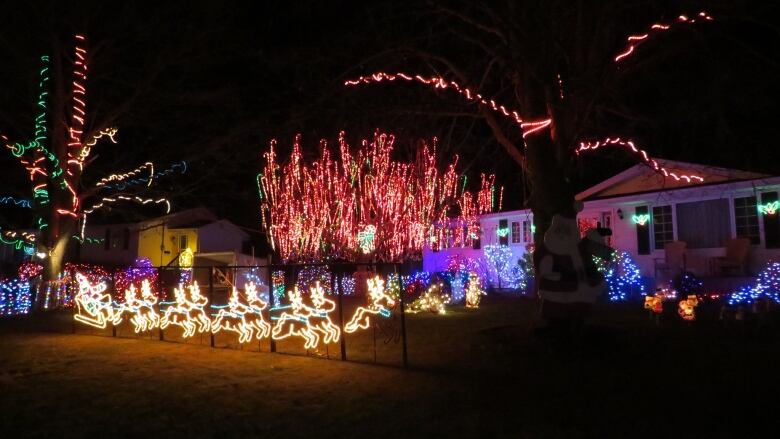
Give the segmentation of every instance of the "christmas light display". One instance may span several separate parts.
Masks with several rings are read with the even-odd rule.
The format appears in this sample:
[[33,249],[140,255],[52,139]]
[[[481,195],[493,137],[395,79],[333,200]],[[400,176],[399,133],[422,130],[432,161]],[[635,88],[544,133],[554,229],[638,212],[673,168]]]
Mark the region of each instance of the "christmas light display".
[[425,293],[410,304],[407,311],[411,313],[426,312],[436,313],[441,315],[446,314],[446,305],[450,303],[450,296],[442,293],[442,283],[437,283],[429,286]]
[[486,295],[486,293],[481,287],[481,282],[479,276],[475,273],[469,273],[468,285],[466,289],[466,308],[478,308],[481,300],[481,296]]
[[744,286],[737,291],[730,294],[727,301],[730,305],[745,304],[752,304],[761,299],[765,299],[770,300],[776,303],[780,303],[780,262],[772,262],[768,263],[759,275],[754,286]]
[[325,291],[318,282],[315,286],[310,288],[310,299],[313,306],[308,309],[309,313],[307,320],[308,325],[313,331],[320,332],[324,337],[323,341],[326,343],[336,342],[340,339],[341,333],[339,326],[332,322],[330,315],[336,308],[336,303],[332,300],[325,298]]
[[0,204],[4,204],[11,205],[24,208],[32,208],[30,201],[26,199],[20,199],[8,196],[3,196],[5,197],[0,197]]
[[672,284],[673,289],[683,296],[696,295],[701,295],[703,283],[691,272],[683,272],[682,274],[674,278]]
[[758,203],[757,208],[759,212],[765,215],[775,215],[777,211],[780,206],[780,201],[774,201],[769,203],[763,204]]
[[[457,156],[442,173],[436,166],[436,138],[431,146],[425,144],[420,150],[414,163],[404,163],[391,160],[394,143],[394,136],[376,133],[372,141],[363,141],[358,151],[353,154],[342,131],[339,137],[339,159],[333,159],[325,141],[321,142],[320,156],[311,165],[304,163],[300,143],[300,136],[296,136],[290,161],[284,167],[276,162],[275,141],[264,155],[266,163],[259,179],[263,228],[267,229],[272,247],[277,250],[285,261],[320,261],[332,258],[355,260],[369,251],[375,260],[398,261],[419,256],[424,245],[434,236],[441,242],[453,220],[471,227],[456,227],[453,239],[455,245],[466,246],[474,239],[468,231],[477,227],[477,215],[491,211],[493,176],[483,177],[481,189],[475,194],[462,190],[456,170]],[[457,218],[450,218],[451,209],[460,213]]]
[[285,278],[284,271],[280,270],[271,272],[271,281],[272,289],[275,301],[277,304],[284,297],[285,293]]
[[496,232],[498,237],[506,237],[509,235],[510,231],[511,230],[507,227],[502,227],[504,228],[499,227]]
[[326,265],[310,265],[304,267],[297,272],[296,284],[301,291],[306,291],[318,284],[322,286],[327,294],[332,294],[330,286],[331,272]]
[[483,251],[488,262],[488,266],[492,277],[496,279],[500,286],[504,288],[524,290],[527,286],[527,281],[522,270],[518,264],[510,262],[514,255],[509,247],[491,244],[483,247]]
[[103,186],[107,189],[125,190],[126,188],[138,185],[142,185],[151,186],[153,181],[160,178],[177,172],[183,174],[187,172],[187,163],[184,161],[173,163],[169,168],[162,171],[151,173],[146,177],[141,176],[136,178],[129,176],[127,178],[119,180],[115,183],[104,183]]
[[670,29],[675,25],[688,24],[693,24],[698,22],[709,21],[714,19],[704,11],[700,11],[697,16],[689,17],[685,15],[681,15],[673,22],[668,24],[660,23],[655,23],[651,25],[646,33],[629,35],[627,38],[627,47],[613,59],[616,62],[620,62],[634,53],[634,52],[639,45],[647,41],[657,34],[664,32]]
[[139,297],[134,285],[130,284],[129,288],[125,290],[124,301],[119,308],[119,313],[128,312],[131,316],[130,321],[134,326],[135,333],[145,332],[160,326],[161,318],[154,308],[158,300],[156,295],[152,293],[149,279],[144,279],[141,283],[141,297]]
[[[30,142],[24,143],[11,142],[6,136],[0,136],[7,149],[29,173],[32,198],[28,204],[36,214],[32,220],[41,232],[39,242],[17,238],[10,240],[3,236],[2,242],[22,248],[29,254],[33,254],[37,247],[39,252],[50,255],[49,262],[61,260],[67,249],[68,241],[71,237],[70,230],[80,229],[79,240],[86,240],[83,233],[89,214],[112,203],[129,201],[143,204],[154,203],[165,204],[169,208],[169,203],[163,198],[144,198],[135,193],[128,193],[123,189],[121,193],[109,193],[107,186],[99,185],[88,187],[82,179],[82,174],[86,165],[91,163],[90,154],[99,141],[110,141],[116,143],[117,128],[97,128],[92,132],[86,131],[87,110],[86,97],[87,92],[88,52],[86,46],[86,38],[82,35],[75,35],[75,45],[72,58],[72,77],[61,77],[51,80],[50,56],[42,56],[39,73],[38,96],[33,131]],[[63,137],[55,134],[59,131],[49,127],[53,123],[62,123],[67,134]],[[49,86],[52,82],[62,84],[70,89],[50,93]],[[51,121],[49,113],[63,115],[62,120]],[[51,98],[57,107],[50,111],[49,106]],[[53,265],[54,276],[61,267]],[[137,192],[138,188],[126,188]]]
[[646,151],[637,148],[632,141],[626,141],[619,138],[606,138],[605,140],[592,142],[581,142],[575,151],[578,155],[582,152],[595,150],[602,146],[618,146],[630,151],[641,158],[645,164],[649,165],[652,169],[666,177],[671,177],[678,181],[683,180],[687,182],[696,181],[703,182],[705,178],[695,175],[678,175],[673,172],[669,172],[666,168],[662,166],[654,159],[648,155]]
[[374,241],[376,233],[376,227],[372,225],[367,225],[362,231],[358,232],[357,241],[358,239],[358,244],[364,254],[368,254],[374,251],[375,246]]
[[453,81],[449,81],[441,77],[431,77],[427,78],[419,75],[411,75],[403,73],[390,74],[382,72],[378,72],[368,76],[362,76],[356,79],[345,81],[345,86],[354,86],[362,84],[368,84],[386,81],[392,82],[398,79],[410,82],[416,82],[431,86],[437,89],[452,89],[468,100],[484,105],[493,110],[512,120],[521,127],[523,137],[527,136],[548,127],[551,123],[551,119],[544,119],[536,121],[524,121],[517,111],[511,110],[504,106],[497,104],[494,100],[485,98],[481,95]]
[[447,257],[447,265],[443,275],[449,284],[453,302],[459,304],[464,302],[466,298],[466,287],[472,273],[476,274],[480,280],[480,284],[486,277],[486,270],[481,261],[481,260],[463,256],[459,254],[454,254]]
[[642,281],[640,270],[631,257],[628,252],[615,251],[610,262],[605,265],[600,259],[596,258],[597,265],[603,274],[608,287],[607,292],[609,301],[621,301],[626,300],[637,294],[642,296],[646,296],[645,286]]
[[286,307],[277,307],[284,310],[279,317],[270,317],[277,322],[273,326],[272,337],[275,340],[281,340],[295,336],[305,339],[304,349],[312,349],[318,346],[320,338],[316,331],[310,326],[308,308],[304,305],[302,296],[297,286],[294,289],[289,291],[287,295],[290,305]]
[[650,220],[650,215],[648,214],[642,214],[638,215],[632,215],[632,222],[640,226],[645,226]]
[[407,295],[415,295],[424,293],[430,285],[432,281],[431,272],[419,271],[411,274],[411,275],[402,277],[403,288]]
[[362,307],[358,307],[350,320],[344,328],[345,332],[349,333],[353,333],[360,329],[369,329],[372,318],[380,317],[389,318],[396,303],[392,296],[385,290],[385,283],[378,275],[373,278],[367,280],[368,286],[368,296],[369,302],[368,306]]
[[211,331],[216,334],[222,330],[238,333],[240,343],[245,343],[251,341],[253,336],[258,340],[266,337],[270,334],[271,326],[263,317],[262,312],[268,305],[259,298],[255,283],[245,284],[246,303],[242,302],[239,291],[234,287],[227,306],[220,309],[211,325]]
[[35,262],[28,261],[21,263],[17,271],[19,279],[24,281],[32,279],[42,274],[43,270],[43,265]]
[[664,300],[662,296],[654,295],[656,296],[646,296],[644,303],[644,308],[647,309],[656,314],[661,314],[663,311],[663,300]]
[[149,286],[151,294],[158,296],[155,287],[157,285],[158,273],[157,269],[153,266],[151,261],[147,258],[138,258],[131,267],[115,272],[114,283],[116,291],[123,291],[127,290],[132,286],[141,287],[143,282],[146,282]]
[[678,305],[678,313],[683,320],[688,321],[694,321],[696,317],[695,313],[695,309],[698,305],[699,301],[696,295],[690,295],[685,299],[681,300]]
[[106,282],[92,283],[81,273],[76,273],[76,280],[78,283],[78,292],[75,297],[77,312],[74,316],[74,319],[79,322],[100,329],[105,329],[108,323],[118,324],[121,317],[121,313],[117,313],[113,307],[111,297],[108,293],[104,293],[107,287]]
[[187,338],[193,336],[195,332],[204,333],[209,331],[211,326],[211,321],[204,307],[208,304],[208,299],[200,294],[200,290],[196,281],[184,287],[181,283],[178,288],[174,288],[175,302],[166,308],[160,323],[160,328],[165,329],[171,324],[182,327],[184,331],[182,337]]
[[30,287],[29,281],[21,279],[13,279],[11,280],[4,280],[0,281],[0,317],[28,314],[32,307]]

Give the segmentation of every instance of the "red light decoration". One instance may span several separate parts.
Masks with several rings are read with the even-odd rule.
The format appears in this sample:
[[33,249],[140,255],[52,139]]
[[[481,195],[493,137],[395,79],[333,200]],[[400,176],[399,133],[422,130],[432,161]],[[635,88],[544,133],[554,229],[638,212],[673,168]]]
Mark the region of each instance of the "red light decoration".
[[656,160],[649,156],[646,151],[640,149],[631,141],[623,140],[619,138],[607,138],[603,141],[589,142],[581,142],[575,152],[579,154],[584,151],[595,150],[603,146],[617,146],[629,150],[636,155],[640,156],[643,161],[657,172],[667,177],[671,177],[678,181],[683,180],[687,182],[696,181],[703,182],[705,178],[695,175],[678,175],[674,172],[670,172],[659,164]]
[[487,99],[480,94],[460,85],[454,81],[449,81],[441,77],[436,76],[430,77],[424,77],[420,75],[411,75],[401,72],[394,74],[390,74],[382,72],[378,72],[371,75],[365,76],[361,76],[357,79],[345,81],[345,86],[354,86],[362,84],[366,84],[377,83],[385,81],[394,81],[398,79],[410,82],[416,82],[434,87],[438,89],[445,89],[449,88],[454,90],[469,101],[477,102],[486,106],[512,120],[520,126],[522,130],[524,138],[549,126],[552,121],[550,118],[536,121],[524,121],[517,111],[509,109],[503,105],[497,104],[493,99]]
[[633,54],[638,46],[652,37],[660,33],[667,31],[675,25],[686,24],[693,24],[702,21],[713,21],[712,17],[708,15],[705,11],[701,11],[695,17],[691,18],[684,15],[678,16],[676,20],[670,24],[658,23],[652,24],[646,33],[630,35],[627,38],[627,45],[625,49],[614,58],[614,62],[620,62]]
[[[492,209],[494,176],[482,176],[481,188],[476,194],[466,191],[459,182],[461,177],[456,171],[457,157],[441,172],[436,166],[436,138],[431,145],[423,144],[413,164],[391,160],[394,136],[377,132],[371,142],[364,140],[358,150],[353,154],[343,132],[339,135],[340,158],[334,160],[325,140],[321,141],[320,157],[310,164],[304,163],[300,143],[300,136],[296,136],[289,162],[283,166],[277,162],[275,141],[271,142],[270,150],[264,154],[266,164],[258,177],[263,227],[268,231],[271,243],[284,260],[310,261],[336,257],[354,260],[358,258],[395,261],[418,257],[426,242],[451,239],[454,245],[469,246],[475,237],[472,231],[478,229],[477,216]],[[372,246],[366,246],[361,234],[371,225],[373,233]],[[459,211],[456,218],[450,218],[450,211]],[[449,227],[456,222],[462,227]]]

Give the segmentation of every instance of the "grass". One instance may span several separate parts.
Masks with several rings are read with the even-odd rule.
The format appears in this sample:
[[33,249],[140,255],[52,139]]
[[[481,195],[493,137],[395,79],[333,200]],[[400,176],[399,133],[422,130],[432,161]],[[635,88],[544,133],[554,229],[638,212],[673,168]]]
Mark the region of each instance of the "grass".
[[[656,327],[637,305],[598,307],[582,339],[570,347],[548,342],[532,335],[536,304],[523,299],[491,298],[478,310],[454,309],[445,316],[407,315],[410,368],[364,364],[373,360],[373,334],[370,330],[347,338],[348,357],[362,362],[347,362],[249,351],[268,348],[266,344],[238,349],[232,338],[218,334],[217,349],[208,348],[208,338],[187,343],[160,342],[154,337],[133,337],[122,327],[115,338],[68,332],[71,324],[65,320],[32,318],[0,322],[0,437],[59,436],[86,437],[164,436],[221,437],[488,437],[535,438],[558,437],[754,437],[761,428],[777,431],[779,340],[776,327],[726,326],[706,315],[690,326],[671,318]],[[377,332],[377,361],[393,365],[400,364],[400,343],[384,343],[382,331]],[[280,350],[303,354],[290,343],[279,345]],[[337,344],[327,348],[330,357],[339,357]],[[165,339],[175,340],[175,330],[169,330]],[[41,332],[42,327],[61,332]]]

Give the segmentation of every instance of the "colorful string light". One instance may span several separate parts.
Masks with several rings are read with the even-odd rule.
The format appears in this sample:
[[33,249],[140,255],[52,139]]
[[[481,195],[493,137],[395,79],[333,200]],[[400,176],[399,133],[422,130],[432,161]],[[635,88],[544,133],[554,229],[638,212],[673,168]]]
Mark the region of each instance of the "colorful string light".
[[[364,141],[356,153],[351,152],[343,131],[339,137],[340,159],[333,159],[325,141],[321,143],[320,157],[310,165],[304,163],[300,143],[300,136],[296,136],[290,160],[284,167],[277,163],[274,141],[265,156],[266,163],[260,176],[262,223],[268,233],[272,247],[278,250],[283,260],[317,261],[335,258],[354,260],[369,251],[376,260],[396,261],[420,256],[422,249],[432,236],[444,238],[448,229],[444,226],[455,221],[467,226],[455,228],[454,245],[469,246],[473,239],[468,231],[478,228],[477,215],[491,211],[490,198],[494,177],[483,177],[482,186],[476,195],[462,190],[456,170],[457,156],[442,173],[436,166],[436,138],[431,146],[424,144],[414,163],[404,163],[391,160],[394,142],[393,136],[377,132],[371,142]],[[459,208],[460,215],[454,220],[448,216],[453,208]]]
[[23,279],[13,279],[9,280],[4,280],[0,281],[0,317],[19,315],[24,315],[29,313],[32,307],[30,282]]
[[469,274],[468,285],[466,289],[466,301],[465,306],[468,308],[478,308],[481,300],[481,296],[486,295],[486,293],[481,287],[481,281],[477,273],[473,272]]
[[437,283],[429,286],[427,290],[418,298],[409,305],[407,311],[411,313],[428,312],[442,315],[446,314],[446,307],[450,302],[450,296],[442,292],[442,283]]
[[604,276],[607,286],[608,299],[611,301],[623,301],[637,295],[642,296],[646,295],[645,288],[639,268],[633,260],[628,252],[620,251],[614,251],[610,262],[605,265],[603,261],[599,258],[594,257],[597,265]]
[[491,244],[483,247],[483,252],[488,262],[488,266],[492,277],[496,279],[502,288],[525,290],[527,286],[527,281],[524,273],[520,266],[516,263],[512,263],[513,253],[509,247],[499,245]]
[[584,151],[595,150],[602,146],[617,146],[631,151],[636,155],[640,156],[642,160],[654,170],[666,177],[671,177],[678,181],[683,180],[687,182],[696,181],[703,182],[705,178],[695,175],[678,175],[674,172],[670,172],[664,167],[659,164],[656,160],[649,156],[645,150],[638,149],[632,141],[626,141],[619,138],[606,138],[605,140],[592,142],[581,142],[575,152],[579,154]]

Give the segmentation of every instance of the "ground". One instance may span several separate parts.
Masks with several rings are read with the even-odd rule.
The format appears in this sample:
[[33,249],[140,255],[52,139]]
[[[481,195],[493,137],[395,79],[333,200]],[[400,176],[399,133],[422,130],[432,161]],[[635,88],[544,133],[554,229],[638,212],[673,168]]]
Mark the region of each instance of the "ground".
[[[752,437],[761,427],[777,432],[777,365],[780,358],[780,339],[775,326],[725,325],[712,317],[686,326],[672,316],[658,327],[643,311],[640,304],[600,306],[580,340],[569,346],[550,342],[533,332],[536,304],[526,299],[489,298],[480,310],[457,309],[445,316],[423,315],[408,316],[410,368],[400,367],[400,343],[386,343],[378,334],[377,361],[388,365],[373,365],[373,340],[348,339],[348,354],[358,362],[334,360],[337,345],[327,348],[330,359],[236,349],[226,336],[217,338],[218,350],[208,347],[208,337],[188,343],[160,342],[156,335],[137,338],[122,330],[115,339],[109,334],[68,333],[69,324],[58,326],[31,319],[6,320],[0,324],[0,437],[54,436],[91,437],[143,436],[240,437],[427,437],[567,437]],[[59,332],[40,332],[43,326]]]

